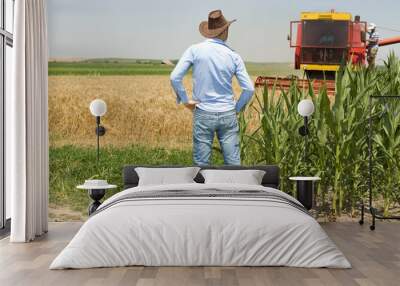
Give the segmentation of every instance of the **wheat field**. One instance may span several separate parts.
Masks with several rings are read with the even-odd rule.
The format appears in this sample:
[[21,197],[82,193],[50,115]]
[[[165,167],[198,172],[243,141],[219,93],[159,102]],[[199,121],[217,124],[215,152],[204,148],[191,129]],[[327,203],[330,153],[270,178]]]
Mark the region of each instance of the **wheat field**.
[[[139,75],[135,76],[49,76],[49,122],[50,142],[51,146],[59,146],[71,144],[81,146],[88,146],[96,144],[95,129],[95,118],[89,113],[89,103],[98,97],[106,101],[108,109],[106,114],[102,119],[102,123],[107,129],[106,135],[101,138],[101,145],[111,145],[119,147],[135,144],[151,147],[180,148],[191,148],[192,140],[192,112],[182,106],[176,104],[176,97],[171,87],[168,75]],[[183,83],[191,95],[191,78],[187,76]],[[237,97],[240,93],[240,87],[234,80],[234,92]]]

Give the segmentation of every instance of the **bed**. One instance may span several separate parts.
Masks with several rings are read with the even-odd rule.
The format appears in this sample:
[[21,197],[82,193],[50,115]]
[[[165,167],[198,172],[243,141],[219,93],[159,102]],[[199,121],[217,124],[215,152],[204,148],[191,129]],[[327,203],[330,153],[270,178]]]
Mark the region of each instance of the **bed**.
[[[256,169],[265,171],[260,185],[204,183],[204,179],[200,173],[195,177],[195,183],[142,186],[138,186],[139,178],[135,170],[136,166],[125,166],[123,172],[124,190],[106,200],[99,208],[84,224],[72,240],[52,262],[49,269],[112,267],[136,265],[153,266],[272,266],[350,268],[350,263],[317,222],[296,199],[278,190],[279,182],[279,168],[275,166],[240,167],[224,166],[217,169],[230,169],[241,170]],[[202,167],[202,169],[215,169],[215,167]]]

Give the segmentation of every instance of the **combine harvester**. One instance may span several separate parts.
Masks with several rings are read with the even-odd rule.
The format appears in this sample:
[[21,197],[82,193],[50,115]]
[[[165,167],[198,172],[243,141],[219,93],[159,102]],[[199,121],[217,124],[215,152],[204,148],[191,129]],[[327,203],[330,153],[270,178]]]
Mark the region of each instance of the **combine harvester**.
[[[367,22],[360,20],[360,16],[355,16],[354,21],[350,13],[336,12],[333,9],[329,12],[301,12],[300,21],[290,21],[290,32],[288,39],[291,48],[295,48],[295,69],[299,69],[303,71],[307,79],[297,79],[298,86],[302,88],[308,88],[308,79],[312,81],[313,88],[316,93],[322,85],[326,85],[329,94],[333,95],[335,91],[335,74],[339,69],[341,64],[351,61],[355,65],[366,65],[367,48],[368,44],[367,33]],[[255,87],[261,87],[266,86],[271,87],[276,85],[286,90],[291,86],[293,75],[285,78],[279,77],[272,77],[260,76],[256,78]],[[384,39],[379,40],[378,45],[383,46],[400,43],[400,37]]]

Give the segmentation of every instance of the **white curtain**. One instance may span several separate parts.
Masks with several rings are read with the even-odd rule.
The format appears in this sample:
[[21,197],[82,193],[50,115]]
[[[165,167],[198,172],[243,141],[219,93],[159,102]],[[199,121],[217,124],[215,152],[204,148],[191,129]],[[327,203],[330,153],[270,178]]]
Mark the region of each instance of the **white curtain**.
[[47,34],[46,0],[15,0],[14,45],[13,91],[10,98],[6,98],[6,184],[11,191],[11,231],[10,242],[26,242],[30,241],[46,232],[48,228],[48,186],[49,182],[48,169],[48,61]]

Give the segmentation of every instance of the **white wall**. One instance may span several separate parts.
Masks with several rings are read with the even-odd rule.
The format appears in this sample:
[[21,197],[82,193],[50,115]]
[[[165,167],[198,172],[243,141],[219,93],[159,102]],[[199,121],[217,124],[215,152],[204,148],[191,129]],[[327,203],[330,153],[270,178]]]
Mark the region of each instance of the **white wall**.
[[[6,64],[5,72],[6,70],[5,87],[6,87],[5,92],[5,113],[10,112],[9,103],[10,102],[11,90],[12,86],[11,79],[13,64],[13,57],[12,53],[13,49],[7,45],[6,50],[6,58],[5,62]],[[5,193],[6,205],[5,203],[6,211],[6,219],[10,218],[11,216],[11,199],[10,188],[8,187],[7,180],[8,175],[7,174],[8,170],[7,165],[7,152],[5,152],[5,188]],[[7,140],[7,133],[8,131],[7,126],[7,122],[6,121],[5,132],[5,140]],[[7,116],[4,117],[7,118]]]

